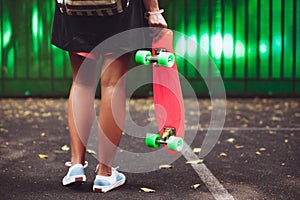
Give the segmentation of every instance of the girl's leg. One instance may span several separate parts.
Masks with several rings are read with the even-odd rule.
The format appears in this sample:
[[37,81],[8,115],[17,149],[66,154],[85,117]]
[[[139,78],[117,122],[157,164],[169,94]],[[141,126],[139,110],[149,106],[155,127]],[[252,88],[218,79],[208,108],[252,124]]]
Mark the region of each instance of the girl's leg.
[[110,56],[105,56],[103,63],[101,79],[101,102],[100,113],[98,119],[99,125],[100,125],[98,141],[99,141],[99,158],[98,175],[107,176],[111,175],[111,169],[115,155],[117,147],[120,141],[122,134],[125,119],[126,103],[126,82],[125,78],[119,79],[127,72],[129,63],[130,62],[131,54],[126,54],[116,59]]
[[86,58],[73,53],[69,53],[70,58],[72,66],[73,81],[68,102],[68,120],[70,136],[71,152],[71,161],[72,165],[77,164],[84,164],[85,158],[86,145],[95,114],[94,109],[94,101],[95,91],[98,83],[97,72],[97,65],[96,60],[89,59],[85,61],[88,65],[85,65],[83,70],[80,67]]

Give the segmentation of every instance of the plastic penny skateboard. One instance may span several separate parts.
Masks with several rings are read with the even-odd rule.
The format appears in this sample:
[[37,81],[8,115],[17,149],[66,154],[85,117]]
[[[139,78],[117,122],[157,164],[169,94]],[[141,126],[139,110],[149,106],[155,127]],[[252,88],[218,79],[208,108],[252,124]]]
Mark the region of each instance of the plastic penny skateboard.
[[153,96],[155,108],[155,113],[158,126],[159,134],[155,133],[147,133],[145,141],[147,146],[157,148],[162,144],[165,146],[169,153],[174,154],[182,150],[183,146],[184,132],[184,112],[182,92],[176,63],[174,54],[173,43],[173,32],[167,29],[163,29],[158,40],[152,42],[152,52],[144,50],[137,51],[135,58],[136,62],[146,65],[152,63],[153,73]]

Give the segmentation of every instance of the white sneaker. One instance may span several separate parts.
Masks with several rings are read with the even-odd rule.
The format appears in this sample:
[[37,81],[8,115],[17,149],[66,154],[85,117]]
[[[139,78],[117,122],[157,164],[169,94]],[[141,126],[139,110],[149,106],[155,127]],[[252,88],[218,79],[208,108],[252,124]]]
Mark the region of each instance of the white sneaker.
[[81,183],[86,181],[86,176],[84,170],[88,165],[88,163],[89,162],[85,161],[85,165],[84,166],[81,164],[76,164],[72,166],[71,162],[66,162],[65,165],[69,167],[69,168],[68,172],[64,178],[63,177],[62,184],[65,186],[74,183],[81,182]]
[[106,176],[96,175],[96,177],[94,181],[93,190],[95,192],[103,192],[103,193],[107,192],[124,184],[126,180],[126,178],[124,174],[119,172],[116,169],[118,168],[112,168],[112,172],[111,176]]

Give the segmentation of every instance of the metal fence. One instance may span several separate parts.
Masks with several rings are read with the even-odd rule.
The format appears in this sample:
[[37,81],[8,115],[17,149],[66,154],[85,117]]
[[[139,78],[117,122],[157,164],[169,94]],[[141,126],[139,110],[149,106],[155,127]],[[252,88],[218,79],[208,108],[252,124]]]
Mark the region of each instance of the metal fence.
[[[201,68],[201,74],[183,58],[178,58],[178,64],[179,70],[190,83],[199,96],[207,96],[209,93],[203,79],[212,79],[220,75],[223,79],[227,95],[232,96],[300,96],[300,48],[300,18],[300,3],[296,0],[174,0],[161,1],[161,6],[166,9],[165,15],[170,28],[180,32],[199,44],[197,47],[191,45],[187,39],[178,37],[174,40],[175,51],[184,52],[186,58],[196,61],[196,67]],[[1,22],[0,41],[1,48],[0,57],[0,96],[67,96],[71,81],[71,67],[66,53],[50,44],[51,29],[54,6],[54,0],[43,1],[39,0],[1,0],[0,7]],[[148,96],[150,88],[146,87],[138,91],[137,96]],[[218,75],[211,72],[211,60],[219,70]],[[207,53],[208,60],[203,56],[203,52]]]

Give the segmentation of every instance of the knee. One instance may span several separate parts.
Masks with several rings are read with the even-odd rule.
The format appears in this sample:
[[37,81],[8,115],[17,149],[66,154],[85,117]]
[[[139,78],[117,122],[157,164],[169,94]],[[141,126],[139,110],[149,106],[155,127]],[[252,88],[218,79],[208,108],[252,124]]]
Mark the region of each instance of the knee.
[[130,59],[130,54],[126,54],[116,59],[113,57],[106,57],[104,61],[103,66],[101,77],[101,87],[104,88],[121,88],[125,87],[126,81],[126,74],[128,67]]
[[105,89],[114,88],[124,88],[126,84],[126,81],[124,77],[119,78],[105,77],[101,77],[101,88]]

